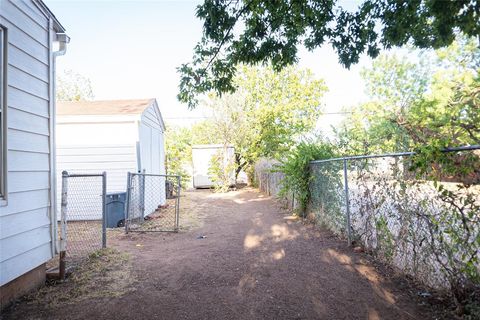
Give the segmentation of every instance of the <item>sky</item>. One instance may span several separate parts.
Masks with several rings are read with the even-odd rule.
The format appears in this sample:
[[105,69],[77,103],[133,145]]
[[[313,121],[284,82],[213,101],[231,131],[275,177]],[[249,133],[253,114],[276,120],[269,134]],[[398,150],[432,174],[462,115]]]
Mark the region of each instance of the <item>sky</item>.
[[[71,39],[66,55],[57,59],[57,70],[60,75],[63,70],[72,70],[90,78],[96,100],[156,98],[165,122],[180,125],[187,125],[206,115],[206,111],[201,108],[191,111],[177,100],[179,77],[176,68],[182,64],[190,61],[194,48],[202,33],[202,23],[195,16],[195,8],[201,1],[95,1],[45,0],[45,2],[66,29]],[[365,99],[363,84],[358,72],[370,63],[368,58],[362,58],[359,64],[348,70],[341,66],[334,52],[328,45],[312,52],[300,48],[299,66],[312,69],[317,78],[324,79],[329,89],[325,97],[325,115],[320,118],[318,128],[328,131],[329,126],[339,123],[343,116],[332,113],[340,112],[343,107],[353,105]],[[355,1],[343,1],[347,6],[355,5]]]

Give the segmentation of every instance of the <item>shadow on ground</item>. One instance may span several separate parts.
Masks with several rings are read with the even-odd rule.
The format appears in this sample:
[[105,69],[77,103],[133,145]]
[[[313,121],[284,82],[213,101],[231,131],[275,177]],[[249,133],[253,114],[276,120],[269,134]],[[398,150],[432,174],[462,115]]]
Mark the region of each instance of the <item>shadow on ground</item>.
[[401,285],[380,274],[365,255],[353,252],[341,241],[328,232],[303,223],[285,213],[276,202],[252,189],[248,188],[224,194],[214,194],[207,190],[184,193],[181,202],[181,232],[177,234],[140,234],[118,235],[112,239],[111,246],[129,255],[135,281],[121,296],[103,296],[71,301],[67,300],[52,307],[26,301],[18,303],[4,315],[5,319],[241,319],[421,319],[430,318],[428,309],[421,306],[408,285]]

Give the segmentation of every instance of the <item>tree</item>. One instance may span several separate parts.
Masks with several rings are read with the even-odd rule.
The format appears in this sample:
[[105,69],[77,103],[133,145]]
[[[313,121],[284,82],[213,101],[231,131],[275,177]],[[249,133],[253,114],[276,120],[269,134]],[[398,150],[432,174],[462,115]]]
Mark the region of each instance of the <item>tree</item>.
[[452,147],[461,145],[480,144],[480,44],[478,39],[459,37],[450,47],[436,51],[438,70],[433,74],[430,88],[418,103],[413,104],[411,111],[405,120],[398,123],[407,130],[413,142],[418,146],[430,144],[439,148]]
[[186,187],[187,183],[190,179],[190,174],[184,167],[191,165],[192,160],[191,151],[192,132],[189,128],[168,126],[166,132],[165,138],[166,160],[166,170],[167,174],[181,175],[182,187]]
[[198,6],[196,14],[203,22],[203,37],[195,48],[192,62],[181,65],[179,71],[181,75],[179,100],[188,104],[193,109],[198,103],[197,96],[212,90],[219,94],[235,91],[234,77],[238,63],[253,64],[271,62],[276,71],[297,62],[298,47],[303,46],[310,50],[314,50],[327,42],[331,44],[338,55],[340,62],[347,67],[358,62],[361,54],[365,53],[372,57],[376,57],[382,48],[388,48],[410,44],[420,48],[440,48],[451,44],[455,38],[455,31],[459,30],[469,36],[476,37],[480,36],[480,24],[478,23],[480,4],[477,0],[459,0],[455,1],[433,0],[394,1],[384,0],[365,0],[353,11],[342,8],[336,0],[321,1],[307,0],[260,1],[256,0],[231,1],[227,0],[205,0],[203,4]]
[[406,56],[382,55],[373,62],[372,67],[362,71],[370,101],[353,108],[351,116],[347,119],[344,129],[339,131],[341,140],[348,143],[347,153],[375,153],[404,151],[433,145],[437,149],[479,143],[480,128],[478,124],[480,115],[479,100],[480,52],[478,39],[468,38],[459,35],[449,47],[431,52],[422,52],[414,59],[415,51]]
[[326,89],[323,81],[315,79],[311,71],[294,67],[288,67],[279,72],[275,72],[272,68],[239,66],[239,72],[235,80],[239,90],[233,94],[226,94],[221,96],[211,95],[208,104],[212,112],[212,118],[192,128],[194,140],[204,143],[214,143],[231,144],[235,147],[236,157],[236,170],[237,174],[244,168],[251,169],[256,160],[260,157],[267,157],[279,159],[289,151],[301,138],[305,134],[313,130],[321,111],[321,100]]
[[417,63],[409,61],[411,57],[406,55],[402,56],[394,54],[383,54],[373,61],[371,68],[362,70],[361,75],[365,82],[366,92],[370,100],[353,108],[351,115],[346,121],[344,128],[348,133],[343,139],[348,139],[347,153],[360,154],[405,151],[411,148],[410,139],[407,132],[399,123],[404,121],[412,106],[420,101],[428,89],[430,82],[430,67],[421,62]]
[[246,97],[245,90],[242,89],[232,94],[226,94],[220,97],[211,94],[208,105],[213,117],[205,124],[210,128],[202,131],[209,134],[210,140],[214,143],[220,143],[226,145],[233,145],[235,149],[235,179],[237,179],[240,172],[248,163],[246,159],[251,139],[252,127],[249,122],[251,120],[247,115]]
[[65,70],[62,74],[58,76],[57,83],[56,96],[57,100],[62,101],[78,101],[93,100],[94,96],[91,83],[89,79],[82,75],[72,70]]
[[193,144],[228,144],[240,146],[244,136],[242,134],[247,128],[246,118],[244,114],[246,101],[244,96],[240,91],[233,94],[225,94],[221,98],[211,93],[205,101],[205,107],[209,110],[211,117],[207,120],[192,125],[193,139]]
[[221,136],[219,136],[215,127],[211,120],[209,119],[196,123],[191,127],[192,137],[192,145],[199,144],[220,144],[224,142]]
[[251,140],[249,142],[251,152],[249,152],[252,162],[260,156],[275,158],[279,158],[292,148],[302,136],[314,129],[322,108],[322,98],[327,89],[323,80],[316,79],[311,71],[290,66],[277,72],[272,68],[255,68],[243,67],[237,79],[238,87],[245,90],[248,123],[252,128]]

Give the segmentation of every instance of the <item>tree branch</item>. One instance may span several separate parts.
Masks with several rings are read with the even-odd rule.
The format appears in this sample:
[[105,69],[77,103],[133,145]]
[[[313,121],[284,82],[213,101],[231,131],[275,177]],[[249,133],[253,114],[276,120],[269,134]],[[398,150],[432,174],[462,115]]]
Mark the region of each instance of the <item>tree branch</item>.
[[236,18],[235,16],[235,21],[232,25],[227,31],[225,35],[219,45],[216,51],[213,56],[208,63],[205,69],[206,70],[208,70],[214,60],[215,60],[224,44],[226,40],[229,36],[233,28],[236,24],[238,20],[248,8],[253,1],[254,0],[251,0],[238,12]]

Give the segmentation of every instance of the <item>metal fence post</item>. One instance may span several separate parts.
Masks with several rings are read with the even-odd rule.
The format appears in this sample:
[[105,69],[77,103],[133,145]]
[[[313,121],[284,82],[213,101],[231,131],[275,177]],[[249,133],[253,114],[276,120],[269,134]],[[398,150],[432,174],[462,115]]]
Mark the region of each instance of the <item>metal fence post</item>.
[[270,196],[271,194],[271,174],[269,173],[267,173],[267,195]]
[[347,160],[345,157],[343,160],[344,181],[345,198],[346,212],[346,224],[347,232],[348,244],[351,245],[352,241],[351,228],[350,215],[349,194],[347,170]]
[[128,234],[129,212],[130,208],[131,194],[131,186],[132,174],[133,173],[129,172],[127,174],[127,185],[126,202],[124,216],[124,221],[125,233]]
[[151,174],[144,173],[128,173],[126,202],[125,209],[125,234],[136,232],[178,232],[180,224],[180,217],[181,176],[175,175]]
[[61,280],[65,280],[65,271],[66,267],[65,263],[66,255],[66,243],[67,229],[66,231],[67,226],[66,222],[67,208],[68,183],[68,172],[63,170],[62,175],[62,181],[61,204],[61,209],[60,232],[60,241],[59,264],[59,276]]
[[292,194],[292,202],[291,206],[292,204],[291,210],[294,210],[295,208],[295,195],[293,191]]
[[107,208],[106,210],[107,202],[106,196],[107,188],[107,173],[104,171],[102,174],[102,248],[106,248],[107,244],[107,235],[106,230],[107,220],[106,222],[107,216]]
[[146,171],[147,170],[143,169],[141,175],[138,176],[139,180],[140,201],[140,205],[139,209],[141,213],[141,217],[144,218],[145,216],[145,193],[146,189],[145,182],[146,181],[145,176]]
[[178,232],[179,226],[179,205],[180,201],[181,183],[181,175],[177,176],[177,193],[176,210],[176,222],[175,231]]

